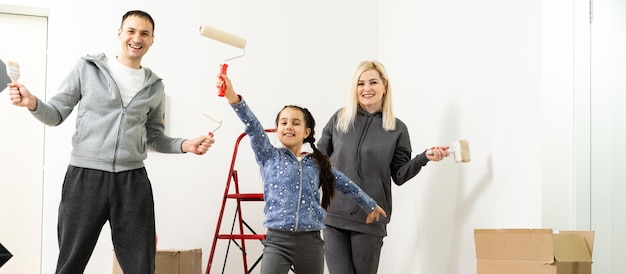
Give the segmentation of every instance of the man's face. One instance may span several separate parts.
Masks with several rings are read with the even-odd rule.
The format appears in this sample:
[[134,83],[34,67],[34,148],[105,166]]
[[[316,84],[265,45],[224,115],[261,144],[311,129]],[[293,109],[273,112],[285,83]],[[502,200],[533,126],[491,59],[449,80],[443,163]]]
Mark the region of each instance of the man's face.
[[119,58],[128,59],[135,62],[140,62],[142,58],[147,52],[150,47],[153,43],[154,36],[153,33],[153,27],[149,20],[138,16],[129,16],[123,23],[121,29],[118,30],[118,36],[121,42],[121,52]]

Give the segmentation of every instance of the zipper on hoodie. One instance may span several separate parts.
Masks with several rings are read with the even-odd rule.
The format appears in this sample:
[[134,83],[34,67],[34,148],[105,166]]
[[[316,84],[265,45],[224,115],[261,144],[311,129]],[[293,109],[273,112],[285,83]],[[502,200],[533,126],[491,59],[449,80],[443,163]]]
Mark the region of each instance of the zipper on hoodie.
[[113,164],[112,168],[113,172],[116,172],[116,165],[117,155],[120,139],[120,135],[122,131],[122,125],[126,115],[126,107],[122,107],[122,114],[120,118],[120,120],[118,124],[118,132],[116,136],[116,140],[114,148],[114,152],[112,166]]
[[112,170],[115,172],[116,163],[118,147],[119,147],[120,135],[122,131],[122,126],[125,120],[126,114],[127,116],[127,111],[128,107],[132,104],[136,97],[145,90],[145,85],[141,90],[137,92],[129,102],[127,106],[123,107],[123,101],[121,98],[121,93],[118,86],[117,92],[120,93],[120,98],[122,106],[122,116],[120,117],[120,121],[118,125],[118,133],[116,137],[116,142],[114,151],[113,164]]
[[304,160],[304,156],[302,160],[302,161],[299,161],[296,156],[296,161],[298,161],[299,165],[299,173],[300,177],[299,182],[299,192],[297,202],[296,212],[296,216],[295,231],[298,231],[299,221],[299,211],[301,206],[302,186],[303,175],[302,174],[302,162]]
[[118,124],[118,131],[116,137],[112,162],[111,170],[116,173],[116,161],[119,142],[121,131],[122,126],[121,125],[124,118],[126,114],[126,109],[123,105],[123,102],[121,98],[121,93],[117,84],[111,75],[109,70],[107,66],[99,57],[94,56],[90,56],[84,60],[86,60],[96,65],[103,74],[108,78],[109,82],[109,89],[111,89],[111,83],[114,85],[117,91],[120,96],[120,100],[122,104],[122,116]]
[[139,94],[143,92],[149,86],[153,84],[156,80],[150,78],[148,82],[144,82],[142,87],[133,97],[127,106],[125,108],[124,106],[120,89],[110,73],[107,66],[98,58],[92,57],[92,59],[88,59],[97,66],[98,66],[101,71],[105,72],[106,76],[109,78],[110,82],[114,84],[117,90],[122,106],[122,115],[119,122],[118,127],[118,132],[116,136],[113,159],[112,164],[112,168],[113,172],[116,172],[116,163],[117,155],[120,139],[120,135],[122,131],[122,124],[127,114],[127,109],[132,103]]

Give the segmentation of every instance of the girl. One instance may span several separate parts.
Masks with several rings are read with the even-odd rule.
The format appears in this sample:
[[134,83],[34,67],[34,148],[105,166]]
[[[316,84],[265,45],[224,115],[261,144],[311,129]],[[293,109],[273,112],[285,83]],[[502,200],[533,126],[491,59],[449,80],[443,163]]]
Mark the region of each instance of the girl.
[[[268,229],[265,239],[261,269],[261,274],[275,274],[288,273],[292,265],[296,273],[322,274],[324,270],[324,243],[319,233],[324,227],[325,210],[329,205],[335,189],[352,198],[367,214],[365,223],[369,224],[379,220],[379,215],[387,216],[384,210],[370,197],[344,175],[330,165],[329,159],[314,146],[315,122],[311,114],[307,109],[296,106],[285,106],[276,116],[277,136],[283,147],[277,148],[272,145],[261,124],[241,96],[236,94],[228,77],[223,74],[218,76],[217,87],[225,86],[225,97],[246,127],[245,132],[249,137],[264,182],[265,214],[264,226]],[[313,153],[304,155],[301,150],[304,141],[310,143]],[[320,187],[323,193],[320,204]]]

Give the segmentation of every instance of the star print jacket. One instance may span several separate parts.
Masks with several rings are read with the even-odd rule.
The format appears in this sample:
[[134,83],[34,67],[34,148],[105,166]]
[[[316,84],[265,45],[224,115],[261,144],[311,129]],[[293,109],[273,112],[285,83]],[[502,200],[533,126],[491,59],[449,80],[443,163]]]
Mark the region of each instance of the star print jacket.
[[[320,205],[320,187],[318,167],[313,157],[306,153],[300,162],[291,151],[284,147],[279,148],[272,145],[262,125],[243,99],[238,103],[231,106],[245,126],[245,132],[250,138],[250,142],[263,179],[265,204],[264,209],[265,218],[264,226],[271,229],[294,232],[318,231],[323,229],[326,212]],[[345,175],[333,168],[336,190],[350,197],[369,215],[378,204]]]

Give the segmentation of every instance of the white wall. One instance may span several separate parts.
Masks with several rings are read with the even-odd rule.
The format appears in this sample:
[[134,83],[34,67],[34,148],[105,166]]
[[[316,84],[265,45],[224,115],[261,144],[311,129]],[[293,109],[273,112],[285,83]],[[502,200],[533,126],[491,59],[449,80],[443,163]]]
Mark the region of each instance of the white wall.
[[[455,1],[381,1],[380,59],[390,68],[398,117],[406,122],[411,131],[414,151],[418,152],[433,144],[445,144],[464,137],[470,141],[472,162],[458,165],[449,160],[439,164],[431,163],[419,175],[406,185],[396,189],[394,200],[394,219],[390,226],[390,235],[387,240],[382,273],[470,273],[475,264],[473,228],[541,227],[542,149],[542,13],[541,1],[509,1],[484,0],[471,2]],[[403,252],[388,252],[390,248]]]
[[[475,268],[473,229],[479,227],[540,227],[545,214],[561,217],[549,226],[564,230],[572,226],[571,143],[571,101],[557,99],[570,88],[571,60],[567,60],[571,33],[549,38],[547,34],[571,30],[567,1],[511,1],[484,0],[468,2],[460,1],[318,1],[312,4],[290,1],[190,1],[173,4],[158,4],[153,1],[110,1],[106,3],[95,1],[2,0],[4,4],[42,6],[50,9],[47,95],[51,96],[76,59],[85,54],[104,50],[115,52],[119,47],[116,32],[122,14],[129,9],[144,9],[156,19],[155,43],[143,62],[164,78],[170,101],[169,132],[175,136],[192,137],[212,129],[214,125],[200,114],[206,110],[224,119],[224,126],[216,133],[217,144],[206,156],[150,154],[147,167],[154,187],[160,248],[203,248],[206,265],[234,141],[243,128],[224,101],[215,95],[215,76],[223,59],[240,54],[238,50],[196,35],[198,24],[209,24],[248,38],[246,56],[230,62],[229,73],[237,90],[243,94],[267,126],[271,127],[276,112],[285,104],[298,104],[309,107],[318,119],[318,131],[334,111],[343,104],[353,70],[361,59],[380,59],[389,70],[397,114],[410,128],[414,154],[434,144],[446,145],[459,138],[467,138],[472,148],[472,163],[456,165],[450,158],[440,163],[431,163],[415,178],[403,186],[394,188],[394,216],[383,251],[379,273],[466,273]],[[46,128],[43,273],[53,273],[56,257],[56,215],[62,180],[68,160],[73,123],[71,119],[58,128]],[[105,228],[86,273],[111,273],[111,247],[109,230]],[[255,166],[251,161],[239,169],[245,171],[241,182],[252,188],[260,183]],[[562,187],[563,196],[549,190],[550,199],[542,198],[543,181],[549,179]],[[556,71],[560,81],[545,81]],[[546,169],[546,160],[561,162]],[[561,128],[551,126],[556,121],[565,124]]]

